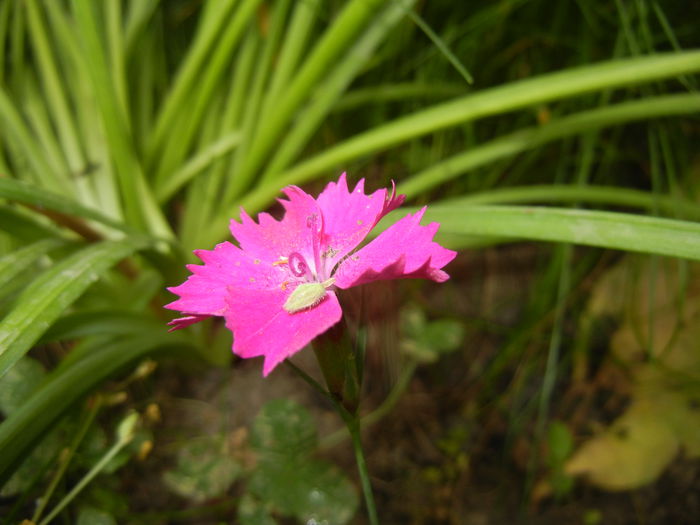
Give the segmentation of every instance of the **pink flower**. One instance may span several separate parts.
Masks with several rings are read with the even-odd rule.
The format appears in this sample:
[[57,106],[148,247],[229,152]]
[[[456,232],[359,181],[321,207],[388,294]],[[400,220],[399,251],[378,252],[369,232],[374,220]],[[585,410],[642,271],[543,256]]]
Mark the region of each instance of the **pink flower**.
[[194,252],[205,265],[187,265],[192,274],[183,284],[168,290],[181,297],[165,307],[187,315],[169,323],[177,330],[211,316],[222,316],[234,335],[233,352],[244,358],[264,356],[264,376],[268,375],[275,366],[301,349],[340,320],[342,313],[337,294],[340,290],[382,279],[425,278],[442,283],[450,277],[441,269],[457,255],[432,241],[440,224],[419,225],[425,208],[400,220],[363,247],[354,251],[383,216],[403,203],[405,196],[382,189],[366,196],[362,179],[350,193],[344,172],[336,183],[330,182],[316,200],[295,185],[283,189],[289,200],[279,200],[286,212],[279,222],[266,213],[259,214],[257,223],[241,210],[241,223],[231,220],[230,229],[239,246],[226,242],[218,244],[212,251],[198,249]]

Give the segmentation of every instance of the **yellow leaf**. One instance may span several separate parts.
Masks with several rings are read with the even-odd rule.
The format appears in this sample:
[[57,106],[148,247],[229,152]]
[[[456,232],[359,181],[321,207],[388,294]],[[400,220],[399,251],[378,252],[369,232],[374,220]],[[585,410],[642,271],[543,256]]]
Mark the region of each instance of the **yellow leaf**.
[[565,466],[565,472],[571,476],[585,475],[590,482],[604,489],[612,491],[631,490],[645,485],[655,480],[677,453],[679,448],[679,440],[667,423],[658,417],[658,407],[646,400],[636,402],[605,432],[585,443],[572,457]]

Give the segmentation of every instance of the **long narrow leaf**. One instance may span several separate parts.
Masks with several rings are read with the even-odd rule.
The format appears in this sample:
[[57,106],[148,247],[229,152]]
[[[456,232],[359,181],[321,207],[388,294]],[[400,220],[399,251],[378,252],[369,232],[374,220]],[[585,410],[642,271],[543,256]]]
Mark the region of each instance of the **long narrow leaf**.
[[3,128],[3,141],[6,141],[25,158],[31,169],[32,175],[46,188],[60,193],[69,194],[70,187],[61,183],[59,173],[52,168],[45,155],[43,150],[35,139],[34,135],[25,122],[9,94],[0,86],[0,124]]
[[0,198],[35,206],[39,208],[51,210],[74,216],[93,220],[122,231],[131,231],[128,226],[114,220],[91,208],[85,206],[66,197],[45,190],[44,188],[16,180],[0,177]]
[[502,188],[476,193],[442,202],[442,204],[453,206],[482,205],[526,203],[543,203],[550,204],[555,202],[603,204],[613,206],[639,208],[649,211],[655,210],[672,218],[683,218],[693,220],[700,220],[700,204],[684,199],[668,195],[658,195],[645,191],[627,188],[587,185],[535,185],[519,187]]
[[101,273],[123,258],[146,245],[143,241],[125,240],[123,241],[106,241],[86,247],[66,258],[40,275],[22,293],[11,311],[0,323],[0,378],[21,357],[23,356],[69,305],[73,303]]
[[160,209],[157,205],[150,189],[146,183],[143,171],[136,153],[127,116],[123,111],[116,92],[105,54],[104,44],[101,38],[93,10],[92,2],[81,0],[75,0],[73,4],[77,25],[81,38],[85,59],[88,65],[92,84],[99,107],[104,128],[121,185],[122,199],[125,204],[125,214],[130,224],[167,238],[172,237],[172,232]]
[[405,14],[413,6],[414,0],[402,0],[390,4],[387,8],[376,14],[373,21],[324,81],[317,88],[311,102],[297,118],[295,125],[277,148],[265,171],[264,180],[271,180],[293,161],[323,120],[327,117],[334,103],[341,95],[374,54],[377,47]]
[[19,409],[0,425],[0,448],[3,452],[0,456],[0,486],[3,485],[28,452],[68,409],[77,401],[100,385],[103,381],[132,363],[168,345],[183,345],[182,339],[171,334],[158,336],[153,334],[149,334],[120,340],[96,349],[87,356],[68,367],[59,368],[48,377],[45,384]]
[[425,221],[438,221],[441,225],[441,232],[460,235],[498,237],[509,239],[534,240],[569,243],[660,255],[700,260],[700,223],[621,213],[559,208],[519,206],[452,206],[439,204],[431,206],[425,216]]
[[45,95],[53,117],[53,122],[58,131],[58,135],[71,171],[75,173],[80,171],[83,167],[85,162],[78,138],[73,114],[68,106],[65,88],[62,81],[62,76],[59,72],[57,61],[48,38],[49,33],[43,20],[41,11],[35,0],[28,0],[25,4],[28,15],[29,29],[33,50],[39,65]]
[[524,129],[494,140],[465,152],[446,159],[410,177],[400,185],[400,191],[411,198],[447,182],[468,171],[503,158],[506,158],[549,142],[588,131],[639,120],[690,114],[700,111],[700,94],[682,94],[646,98],[581,112],[565,117],[542,126]]
[[170,198],[193,178],[203,171],[218,159],[230,152],[238,145],[241,139],[241,134],[236,131],[225,134],[209,146],[204,148],[174,173],[168,177],[160,188],[156,192],[159,202],[165,202]]
[[2,297],[5,286],[9,283],[19,274],[28,268],[36,259],[54,249],[65,244],[60,239],[51,238],[41,240],[18,249],[7,254],[0,258],[0,297]]
[[163,142],[167,136],[171,132],[180,113],[180,109],[187,104],[198,78],[212,48],[215,44],[222,26],[226,25],[229,21],[231,11],[237,0],[222,0],[214,2],[208,2],[204,4],[204,11],[194,40],[178,72],[173,86],[166,98],[159,112],[148,154],[149,166],[160,152]]
[[0,205],[0,230],[5,232],[20,240],[27,242],[32,242],[47,238],[60,238],[62,232],[57,228],[40,220],[34,215],[22,212],[14,207],[7,205]]
[[244,199],[242,204],[248,209],[257,210],[274,198],[281,185],[304,183],[350,160],[378,151],[407,140],[451,126],[549,101],[556,100],[593,91],[637,84],[700,71],[700,50],[690,52],[661,54],[630,59],[608,61],[592,65],[551,73],[489,89],[432,107],[393,121],[360,134],[294,167],[275,178],[275,182],[262,185]]
[[261,127],[239,176],[248,181],[263,163],[301,103],[308,97],[315,84],[322,76],[327,74],[332,65],[351,43],[383,2],[382,0],[353,0],[347,3],[330,28],[326,31],[286,90],[283,97],[270,113],[261,117],[267,124]]
[[201,121],[212,101],[212,97],[221,78],[232,59],[234,48],[238,43],[243,35],[261,0],[243,0],[243,4],[236,10],[231,22],[227,26],[196,86],[191,92],[188,102],[188,112],[179,114],[185,126],[180,126],[176,133],[170,133],[164,141],[165,146],[158,159],[156,175],[156,181],[163,183],[165,178],[178,167],[189,151]]

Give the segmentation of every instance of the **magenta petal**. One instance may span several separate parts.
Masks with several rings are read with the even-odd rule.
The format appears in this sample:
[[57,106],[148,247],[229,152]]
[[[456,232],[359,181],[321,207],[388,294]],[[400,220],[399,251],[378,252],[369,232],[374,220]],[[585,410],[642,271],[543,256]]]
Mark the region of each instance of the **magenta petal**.
[[382,217],[387,203],[387,191],[383,188],[369,195],[364,194],[364,179],[360,180],[352,192],[348,189],[345,172],[336,183],[331,181],[318,197],[318,204],[323,214],[324,222],[323,250],[326,254],[326,268],[330,271],[335,265],[340,260],[362,242],[370,231]]
[[258,214],[258,224],[241,209],[241,224],[231,219],[230,226],[230,231],[244,251],[267,262],[277,261],[282,257],[287,257],[293,252],[297,252],[303,255],[308,260],[314,260],[310,249],[312,245],[310,228],[308,222],[311,216],[321,214],[315,199],[296,186],[289,186],[283,190],[289,200],[278,199],[285,209],[285,214],[282,220],[278,221],[266,213]]
[[402,205],[405,200],[406,196],[401,194],[397,195],[396,192],[396,185],[392,179],[392,189],[391,194],[387,194],[385,200],[385,204],[381,214],[380,218]]
[[300,350],[318,335],[324,332],[340,320],[342,313],[338,300],[334,292],[329,291],[322,301],[314,307],[291,314],[282,308],[290,292],[278,289],[272,290],[258,290],[231,288],[228,300],[228,309],[225,315],[226,325],[234,334],[233,351],[238,355],[245,358],[264,356],[263,376],[267,376],[278,364]]
[[424,227],[419,223],[425,211],[424,208],[416,213],[408,215],[387,229],[371,242],[341,263],[334,275],[336,286],[343,289],[377,280],[403,278],[426,278],[439,282],[446,281],[450,277],[440,269],[456,257],[456,252],[443,248],[432,240],[440,225],[434,222]]
[[204,315],[191,315],[183,317],[174,319],[167,324],[172,327],[169,331],[170,332],[184,328],[192,324],[194,324],[212,316]]
[[227,307],[226,298],[228,294],[228,287],[233,285],[259,289],[278,288],[286,275],[283,270],[259,259],[254,258],[229,242],[224,242],[217,245],[214,250],[198,250],[194,253],[203,261],[205,265],[187,265],[192,274],[184,283],[167,289],[171,292],[181,297],[164,307],[190,314],[207,316],[211,315],[222,316]]

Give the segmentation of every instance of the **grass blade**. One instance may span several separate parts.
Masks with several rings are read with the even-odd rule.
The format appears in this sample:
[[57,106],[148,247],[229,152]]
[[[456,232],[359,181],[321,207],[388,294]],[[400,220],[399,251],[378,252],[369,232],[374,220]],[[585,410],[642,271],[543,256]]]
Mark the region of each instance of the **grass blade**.
[[557,202],[568,203],[603,204],[611,206],[631,207],[651,211],[656,209],[668,216],[700,221],[700,205],[690,200],[684,200],[673,196],[656,194],[640,190],[606,186],[553,184],[555,185],[535,185],[519,187],[501,188],[469,195],[452,200],[442,202],[442,204],[453,206],[484,205],[482,204],[549,203]]
[[525,129],[489,142],[440,162],[410,177],[400,185],[399,190],[410,198],[422,193],[479,166],[540,146],[545,143],[592,130],[638,120],[689,114],[700,111],[700,94],[681,94],[646,98],[577,113],[542,126]]
[[58,135],[71,171],[75,173],[79,172],[85,164],[84,155],[80,145],[74,121],[74,116],[68,105],[64,87],[54,55],[52,51],[52,46],[48,39],[49,34],[42,18],[41,11],[35,0],[26,0],[25,5],[27,10],[29,34],[33,50],[38,62],[45,94]]
[[310,104],[299,114],[293,127],[276,150],[265,172],[264,180],[271,180],[295,158],[306,144],[321,122],[325,119],[335,103],[361,70],[374,55],[377,47],[411,7],[414,0],[403,0],[391,4],[381,12],[377,14],[371,23],[342,59],[328,75],[327,79],[321,83],[315,91]]
[[172,232],[146,183],[142,169],[136,153],[128,121],[117,96],[106,59],[104,47],[93,10],[96,4],[83,0],[76,0],[73,4],[77,27],[82,41],[85,59],[88,65],[93,89],[100,111],[105,132],[111,151],[111,157],[117,169],[118,180],[121,185],[122,200],[125,204],[125,215],[128,223],[145,231],[149,231],[167,238],[172,237]]
[[67,367],[62,367],[54,371],[47,379],[45,384],[22,407],[0,424],[0,448],[3,452],[0,456],[0,487],[4,484],[29,451],[75,402],[98,387],[103,381],[129,365],[166,346],[183,345],[182,339],[172,334],[149,334],[121,340],[97,347],[84,358]]
[[0,177],[0,197],[13,201],[31,205],[40,208],[54,211],[73,216],[94,220],[112,228],[123,231],[131,232],[128,226],[68,198],[48,191],[41,187],[16,180]]
[[615,60],[543,75],[468,95],[401,118],[358,135],[294,167],[282,174],[272,183],[262,185],[248,195],[241,203],[250,211],[257,211],[275,197],[281,186],[306,182],[352,159],[375,152],[422,135],[491,115],[499,114],[537,104],[594,91],[644,83],[693,72],[700,70],[700,50],[681,53],[664,54],[621,60]]
[[348,47],[369,20],[373,17],[377,10],[384,2],[380,0],[353,0],[347,4],[330,27],[323,35],[288,87],[284,96],[269,114],[260,117],[266,124],[256,136],[249,154],[239,176],[246,180],[251,180],[253,175],[262,165],[301,103],[308,97],[314,86],[323,75],[327,75],[333,64]]
[[514,206],[455,206],[436,204],[429,208],[425,216],[425,221],[438,221],[441,225],[440,231],[449,234],[496,237],[514,239],[564,242],[613,249],[700,260],[700,223],[612,212],[542,207]]
[[21,294],[13,308],[0,323],[0,378],[21,357],[26,353],[39,338],[63,312],[70,305],[105,271],[120,260],[146,245],[143,241],[127,240],[123,241],[106,241],[86,247],[66,258],[40,275]]
[[2,290],[18,275],[27,269],[37,259],[52,250],[65,244],[63,240],[52,238],[41,240],[18,249],[7,254],[0,258],[0,298],[3,294]]

